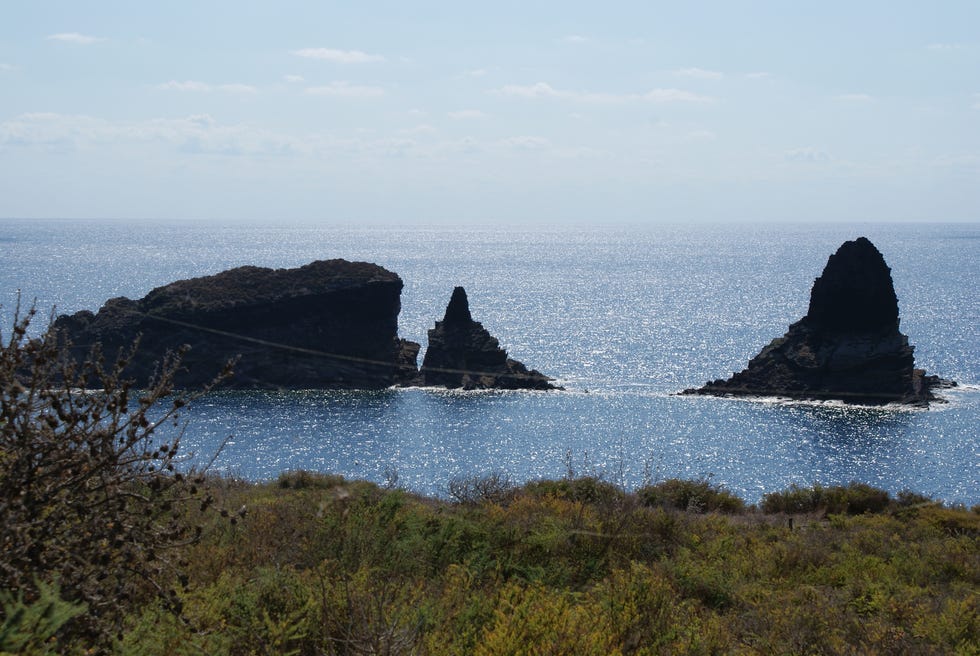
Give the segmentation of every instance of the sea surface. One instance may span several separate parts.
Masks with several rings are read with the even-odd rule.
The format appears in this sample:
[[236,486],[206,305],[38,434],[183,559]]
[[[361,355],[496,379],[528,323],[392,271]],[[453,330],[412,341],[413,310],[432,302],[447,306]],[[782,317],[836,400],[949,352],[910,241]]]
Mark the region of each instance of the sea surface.
[[[156,286],[241,265],[295,267],[317,259],[344,258],[378,263],[403,277],[400,335],[426,345],[426,331],[442,316],[454,285],[465,286],[473,314],[516,359],[557,379],[564,392],[456,392],[427,389],[396,389],[377,392],[287,391],[214,393],[197,401],[188,411],[182,449],[200,466],[218,453],[213,469],[254,480],[272,479],[285,470],[308,469],[401,486],[422,493],[444,495],[451,479],[497,473],[515,482],[573,474],[601,476],[628,489],[673,477],[709,479],[752,502],[791,485],[867,483],[895,492],[908,489],[950,502],[980,504],[980,224],[668,225],[625,228],[370,228],[302,225],[278,227],[223,223],[38,220],[0,220],[0,328],[7,339],[19,289],[23,306],[35,300],[42,315],[98,309],[109,297],[140,298]],[[904,330],[916,348],[917,366],[961,384],[929,409],[847,407],[842,404],[684,397],[675,393],[742,369],[753,355],[806,313],[811,284],[841,242],[864,235],[875,243],[892,269]]]

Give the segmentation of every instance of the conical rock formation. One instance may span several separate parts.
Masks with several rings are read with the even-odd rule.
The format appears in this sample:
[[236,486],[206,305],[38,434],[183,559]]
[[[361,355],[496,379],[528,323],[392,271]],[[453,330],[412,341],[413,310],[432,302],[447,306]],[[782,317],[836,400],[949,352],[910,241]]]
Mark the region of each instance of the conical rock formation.
[[548,377],[535,370],[530,370],[520,362],[508,358],[507,353],[482,325],[472,319],[466,293],[463,287],[455,287],[442,321],[437,321],[434,328],[428,331],[428,346],[420,372],[421,385],[469,389],[533,389],[542,390],[555,389]]
[[688,394],[774,396],[801,399],[834,399],[857,404],[876,405],[895,403],[924,405],[935,398],[933,388],[952,384],[914,368],[913,348],[899,329],[898,305],[889,268],[881,254],[868,239],[862,237],[845,243],[830,258],[821,276],[814,281],[807,315],[789,327],[785,335],[774,340],[749,362],[748,367],[727,380],[715,380],[698,389],[684,390]]

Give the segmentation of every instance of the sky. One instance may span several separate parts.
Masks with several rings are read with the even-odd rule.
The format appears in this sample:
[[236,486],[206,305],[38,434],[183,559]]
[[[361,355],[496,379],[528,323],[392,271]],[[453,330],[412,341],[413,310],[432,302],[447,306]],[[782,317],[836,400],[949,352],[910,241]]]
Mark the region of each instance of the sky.
[[400,225],[533,225],[765,221],[980,221],[980,1],[865,1],[511,2],[173,0],[163,3],[87,0],[4,0],[0,17],[0,217],[228,220]]

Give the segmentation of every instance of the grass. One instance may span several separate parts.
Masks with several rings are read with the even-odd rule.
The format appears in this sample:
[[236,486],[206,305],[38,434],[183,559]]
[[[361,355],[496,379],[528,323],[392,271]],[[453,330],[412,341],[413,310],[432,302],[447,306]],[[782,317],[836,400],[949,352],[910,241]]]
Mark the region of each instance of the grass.
[[231,479],[211,479],[211,490],[221,508],[245,510],[190,518],[208,522],[202,540],[181,553],[188,579],[181,592],[183,613],[177,618],[152,603],[130,609],[128,624],[114,648],[125,654],[737,654],[977,654],[980,644],[977,591],[980,579],[980,508],[951,507],[906,492],[896,498],[867,486],[796,488],[766,496],[758,509],[704,481],[668,481],[630,493],[595,477],[533,482],[518,487],[501,476],[454,482],[455,498],[441,501],[334,475],[290,471],[271,483],[253,484]]

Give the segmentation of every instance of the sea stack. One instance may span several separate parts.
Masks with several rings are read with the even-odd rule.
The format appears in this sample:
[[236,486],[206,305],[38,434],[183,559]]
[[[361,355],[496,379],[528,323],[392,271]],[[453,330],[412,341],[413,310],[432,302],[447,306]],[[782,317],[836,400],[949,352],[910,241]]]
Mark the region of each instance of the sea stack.
[[189,348],[175,382],[181,387],[198,387],[210,381],[229,359],[238,358],[233,375],[225,385],[237,388],[293,389],[378,389],[404,383],[417,376],[416,358],[420,345],[397,338],[397,325],[403,281],[396,274],[370,262],[318,261],[294,269],[274,269],[246,266],[204,277],[178,281],[155,289],[138,301],[122,298],[110,299],[97,314],[87,311],[59,317],[53,327],[71,343],[71,355],[81,360],[97,342],[110,360],[140,337],[139,346],[125,373],[141,385],[147,381],[166,352],[187,344]]
[[434,328],[428,330],[428,346],[420,372],[421,385],[469,389],[525,389],[542,390],[555,389],[548,377],[535,370],[530,370],[523,364],[507,357],[507,353],[482,325],[472,319],[467,296],[463,287],[455,287],[442,321],[437,321]]
[[747,368],[728,379],[709,382],[702,388],[685,390],[685,394],[768,396],[816,400],[838,400],[853,404],[880,405],[891,403],[926,405],[936,399],[932,389],[953,384],[914,368],[913,348],[899,329],[899,310],[890,271],[882,255],[868,239],[862,237],[844,243],[830,258],[821,276],[813,284],[807,315],[791,326],[783,337],[775,339],[750,361]]

